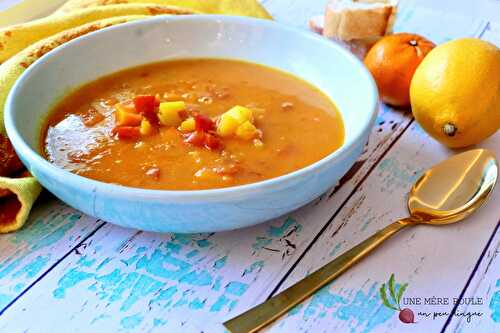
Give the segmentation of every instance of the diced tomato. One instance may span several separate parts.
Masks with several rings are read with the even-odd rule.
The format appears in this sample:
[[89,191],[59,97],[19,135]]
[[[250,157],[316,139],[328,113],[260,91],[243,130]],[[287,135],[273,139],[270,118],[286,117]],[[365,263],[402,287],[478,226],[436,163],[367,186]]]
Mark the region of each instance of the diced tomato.
[[141,136],[139,127],[127,126],[120,126],[122,127],[117,127],[113,129],[112,133],[118,137],[119,139],[130,140],[134,140],[138,139]]
[[149,121],[152,126],[157,126],[159,125],[159,121],[158,114],[155,112],[151,112],[153,113],[143,113],[143,117]]
[[137,96],[133,99],[134,105],[137,111],[145,115],[155,113],[156,99],[157,98],[153,95],[141,95]]
[[158,100],[157,100],[156,96],[150,95],[139,95],[134,98],[134,103],[135,107],[143,116],[145,118],[154,126],[158,125],[159,121],[157,113],[156,114],[155,109],[158,105],[157,104]]
[[222,146],[222,142],[219,138],[212,134],[208,133],[207,133],[205,137],[205,147],[211,150],[216,150],[221,148]]
[[180,118],[184,120],[185,120],[189,117],[189,113],[185,110],[182,110],[178,112]]
[[198,131],[209,131],[214,129],[215,127],[215,123],[208,117],[203,115],[197,114],[195,116],[194,114],[196,129]]
[[206,133],[202,131],[197,131],[193,132],[186,137],[185,142],[193,145],[196,146],[202,147],[205,143],[205,141],[207,133]]

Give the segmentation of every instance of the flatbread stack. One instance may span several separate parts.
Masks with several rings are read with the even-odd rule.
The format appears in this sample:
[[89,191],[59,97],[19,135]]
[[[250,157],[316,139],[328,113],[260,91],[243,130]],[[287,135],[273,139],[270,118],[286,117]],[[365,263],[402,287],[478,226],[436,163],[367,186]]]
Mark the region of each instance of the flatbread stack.
[[272,18],[256,0],[111,0],[69,0],[63,6],[50,16],[37,20],[0,29],[0,194],[0,233],[12,232],[22,227],[28,218],[31,209],[42,189],[37,180],[26,171],[13,149],[6,133],[3,118],[5,101],[10,90],[21,74],[40,57],[57,47],[71,40],[94,31],[115,25],[156,15],[219,14],[258,17],[266,19]]

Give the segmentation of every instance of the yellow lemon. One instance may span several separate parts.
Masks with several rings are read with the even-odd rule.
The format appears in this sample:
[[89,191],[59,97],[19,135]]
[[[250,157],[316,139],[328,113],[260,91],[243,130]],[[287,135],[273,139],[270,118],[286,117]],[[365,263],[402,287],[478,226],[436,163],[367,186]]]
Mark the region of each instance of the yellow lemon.
[[434,138],[449,147],[455,148],[468,146],[478,143],[495,133],[500,127],[500,49],[490,43],[474,38],[463,38],[444,43],[431,51],[418,67],[412,79],[410,90],[410,97],[413,114],[418,123]]

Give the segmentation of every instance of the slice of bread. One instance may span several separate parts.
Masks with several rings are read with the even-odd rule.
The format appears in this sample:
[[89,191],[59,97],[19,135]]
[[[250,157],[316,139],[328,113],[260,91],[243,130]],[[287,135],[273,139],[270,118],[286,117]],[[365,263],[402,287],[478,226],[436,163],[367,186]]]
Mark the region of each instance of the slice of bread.
[[347,41],[372,38],[383,36],[391,31],[395,17],[398,0],[332,0],[327,6],[325,11],[323,35],[329,38],[334,38],[343,41]]

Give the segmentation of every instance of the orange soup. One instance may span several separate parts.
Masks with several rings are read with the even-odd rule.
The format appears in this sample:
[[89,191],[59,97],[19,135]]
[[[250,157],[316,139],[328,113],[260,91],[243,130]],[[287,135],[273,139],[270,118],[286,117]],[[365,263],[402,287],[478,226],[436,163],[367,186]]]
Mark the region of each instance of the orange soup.
[[341,117],[332,101],[319,90],[301,79],[274,69],[246,62],[216,59],[193,59],[155,63],[119,72],[94,81],[78,89],[62,100],[50,114],[42,131],[42,151],[47,160],[59,167],[82,176],[103,182],[148,189],[175,190],[194,190],[219,188],[252,183],[280,176],[305,167],[327,156],[343,144],[344,130]]

